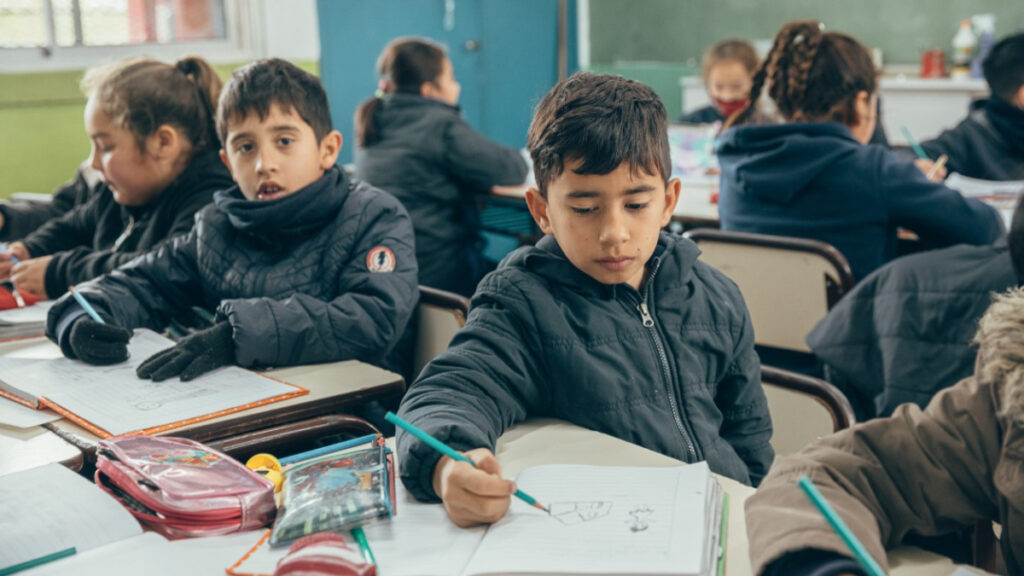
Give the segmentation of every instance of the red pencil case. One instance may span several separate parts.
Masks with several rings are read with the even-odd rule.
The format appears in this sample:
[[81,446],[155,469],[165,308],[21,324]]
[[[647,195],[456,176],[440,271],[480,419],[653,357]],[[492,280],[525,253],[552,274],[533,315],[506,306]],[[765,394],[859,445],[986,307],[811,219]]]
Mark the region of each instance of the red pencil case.
[[192,440],[169,437],[123,436],[100,441],[97,450],[96,484],[116,498],[137,518],[150,528],[172,539],[188,537],[218,535],[262,527],[272,520],[276,511],[271,482],[229,457]]

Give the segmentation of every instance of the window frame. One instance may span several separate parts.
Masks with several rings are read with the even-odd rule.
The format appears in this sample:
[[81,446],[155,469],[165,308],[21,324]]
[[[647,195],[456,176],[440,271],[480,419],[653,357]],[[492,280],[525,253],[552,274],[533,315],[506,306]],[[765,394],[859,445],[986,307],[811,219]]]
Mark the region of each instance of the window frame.
[[230,63],[250,60],[258,57],[264,51],[264,42],[261,32],[264,28],[264,0],[224,0],[225,38],[220,40],[198,41],[161,44],[154,43],[108,46],[54,46],[52,4],[50,0],[42,0],[44,8],[43,13],[51,45],[39,47],[0,48],[0,73],[27,73],[85,69],[125,57],[138,56],[147,56],[168,61],[173,61],[190,54],[200,55],[211,63]]

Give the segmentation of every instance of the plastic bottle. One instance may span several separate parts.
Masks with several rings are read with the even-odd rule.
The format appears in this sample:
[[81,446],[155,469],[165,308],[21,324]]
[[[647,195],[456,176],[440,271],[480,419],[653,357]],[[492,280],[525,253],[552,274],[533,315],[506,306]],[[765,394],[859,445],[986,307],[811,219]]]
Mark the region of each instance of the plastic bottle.
[[953,48],[952,61],[953,65],[950,74],[950,78],[959,79],[968,78],[970,75],[970,66],[972,53],[976,43],[976,38],[971,27],[971,23],[969,19],[962,20],[958,31],[954,37],[952,43]]
[[971,78],[983,78],[982,64],[989,53],[995,41],[995,14],[981,14],[972,16],[971,20],[978,33],[978,46],[976,54],[972,62],[970,72]]

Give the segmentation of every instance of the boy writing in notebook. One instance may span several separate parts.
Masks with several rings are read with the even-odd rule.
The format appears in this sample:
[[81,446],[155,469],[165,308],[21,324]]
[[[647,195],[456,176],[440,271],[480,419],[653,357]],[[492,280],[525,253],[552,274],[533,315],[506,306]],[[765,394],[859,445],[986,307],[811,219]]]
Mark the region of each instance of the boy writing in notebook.
[[194,306],[217,310],[216,323],[145,361],[138,369],[139,376],[157,381],[179,376],[185,381],[222,365],[279,366],[356,359],[399,371],[405,351],[397,347],[416,304],[418,291],[412,227],[406,212],[394,197],[364,183],[351,181],[335,164],[342,142],[340,134],[332,129],[326,94],[316,78],[284,60],[260,60],[236,72],[221,96],[216,119],[222,157],[237,185],[214,194],[214,204],[199,213],[192,231],[92,282],[78,285],[77,289],[108,321],[94,322],[74,300],[64,296],[49,312],[46,335],[57,342],[66,356],[96,365],[124,361],[132,327],[159,329]]
[[527,138],[538,186],[527,193],[529,210],[546,235],[536,246],[518,249],[482,281],[474,296],[468,320],[447,351],[428,365],[404,398],[398,415],[472,459],[478,467],[443,456],[404,431],[397,432],[402,478],[409,491],[420,500],[442,500],[450,517],[459,525],[497,521],[508,508],[514,484],[500,478],[500,468],[492,453],[496,439],[508,428],[530,416],[562,418],[688,462],[707,460],[713,472],[756,485],[772,463],[771,425],[761,384],[750,319],[736,285],[698,259],[699,250],[687,239],[664,232],[679,196],[680,181],[671,179],[666,110],[656,94],[645,85],[613,75],[578,74],[556,85],[539,104]]

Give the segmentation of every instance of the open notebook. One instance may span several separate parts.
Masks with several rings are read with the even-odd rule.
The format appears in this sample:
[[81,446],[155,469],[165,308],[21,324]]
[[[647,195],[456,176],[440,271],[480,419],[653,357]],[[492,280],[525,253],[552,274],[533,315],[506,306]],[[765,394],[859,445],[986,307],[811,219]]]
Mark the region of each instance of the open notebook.
[[157,352],[172,346],[174,342],[146,329],[137,329],[128,346],[130,357],[126,362],[108,366],[92,366],[62,357],[58,348],[48,341],[19,349],[0,357],[0,395],[34,408],[50,408],[101,437],[137,432],[152,434],[207,419],[309,393],[305,389],[236,367],[220,368],[185,383],[176,378],[159,383],[137,378],[136,367]]
[[44,334],[48,311],[53,305],[53,301],[41,301],[29,306],[0,310],[0,341],[39,336]]
[[[529,468],[518,476],[516,485],[552,508],[552,517],[514,498],[507,516],[488,528],[458,529],[451,522],[440,505],[415,502],[398,482],[398,513],[389,521],[367,525],[364,531],[378,561],[379,573],[393,576],[604,575],[653,575],[702,576],[716,574],[722,554],[723,495],[705,462],[686,466],[666,468],[554,465]],[[270,573],[287,550],[263,545],[252,551],[239,549],[239,560],[227,573],[239,576]]]

